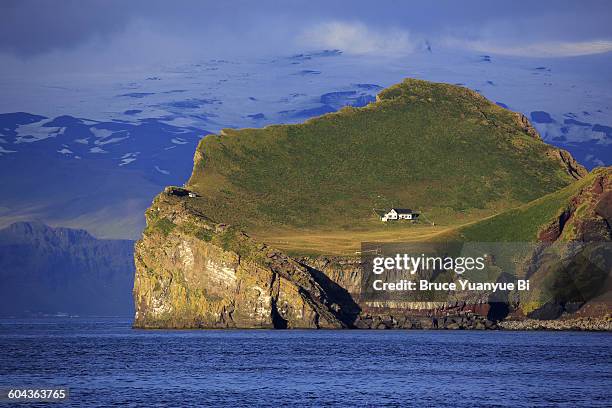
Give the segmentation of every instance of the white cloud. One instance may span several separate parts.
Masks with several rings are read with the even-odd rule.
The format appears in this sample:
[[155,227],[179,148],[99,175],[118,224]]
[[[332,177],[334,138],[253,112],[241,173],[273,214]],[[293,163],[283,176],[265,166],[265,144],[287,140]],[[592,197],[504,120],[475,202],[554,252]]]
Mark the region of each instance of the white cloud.
[[415,45],[409,33],[405,30],[393,29],[379,30],[370,28],[360,22],[352,23],[336,21],[316,25],[305,30],[299,37],[299,42],[304,46],[315,49],[338,49],[349,54],[368,54],[388,56],[412,53],[415,49]]
[[528,57],[539,57],[546,58],[579,56],[604,53],[612,51],[612,41],[608,40],[600,40],[569,42],[538,42],[524,45],[500,44],[494,42],[479,40],[474,40],[446,39],[443,43],[450,47],[456,47],[486,53],[502,55]]

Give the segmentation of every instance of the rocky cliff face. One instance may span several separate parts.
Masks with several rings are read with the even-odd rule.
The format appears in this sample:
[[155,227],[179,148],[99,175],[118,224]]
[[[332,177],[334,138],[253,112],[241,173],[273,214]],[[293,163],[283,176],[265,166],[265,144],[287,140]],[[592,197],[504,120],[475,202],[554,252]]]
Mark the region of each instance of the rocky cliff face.
[[570,201],[557,218],[541,229],[538,239],[543,242],[566,241],[580,241],[587,242],[612,240],[612,170],[603,168],[594,171],[595,175],[594,181],[579,191]]
[[555,219],[540,229],[538,236],[539,243],[528,262],[530,268],[527,272],[527,278],[538,284],[537,289],[515,300],[515,308],[519,314],[538,319],[554,319],[564,316],[572,315],[581,316],[610,314],[610,294],[612,284],[612,168],[594,169],[594,180],[573,196]]
[[346,328],[379,329],[462,328],[485,329],[497,328],[495,323],[474,311],[473,305],[455,302],[436,305],[428,310],[416,306],[412,311],[404,305],[378,305],[360,301],[361,265],[358,257],[321,257],[292,259],[273,249],[254,241],[244,233],[223,224],[215,224],[191,206],[189,196],[181,189],[169,188],[158,196],[147,213],[147,228],[135,247],[136,273],[134,296],[136,308],[135,328]]
[[336,300],[347,314],[353,317],[349,322],[350,326],[361,329],[414,329],[451,328],[489,329],[497,327],[490,315],[489,294],[485,293],[461,299],[450,296],[444,302],[369,301],[363,298],[361,291],[363,266],[359,257],[333,257],[322,256],[298,258],[299,263],[307,266],[316,274],[324,275],[337,285],[343,291],[333,291]]
[[180,189],[169,188],[157,197],[147,213],[147,228],[135,248],[136,274],[134,292],[136,309],[135,326],[145,328],[155,327],[180,328],[343,328],[348,326],[343,311],[309,269],[281,253],[256,242],[245,234],[229,226],[213,223],[189,205],[191,198]]
[[[587,292],[558,293],[551,301],[542,301],[541,292],[536,300],[510,296],[506,312],[499,315],[499,308],[494,310],[488,294],[466,300],[457,299],[435,304],[378,304],[364,301],[360,296],[361,276],[360,258],[354,257],[306,257],[293,259],[276,250],[253,240],[246,234],[231,226],[215,223],[199,212],[195,203],[199,197],[190,197],[187,190],[171,186],[157,197],[147,212],[147,228],[135,247],[136,275],[134,290],[136,310],[135,326],[145,328],[421,328],[482,329],[498,328],[495,321],[507,317],[511,320],[562,318],[564,324],[527,324],[524,328],[584,328],[593,320],[592,329],[610,328],[608,289],[610,266],[604,252],[588,252],[586,256],[604,260],[596,275],[591,268],[577,268],[573,286],[568,284],[566,275],[554,275],[541,250],[554,242],[585,242],[610,243],[611,237],[612,170],[598,170],[593,181],[573,196],[558,218],[541,228],[538,238],[541,242],[534,253],[530,263],[536,266],[527,272],[528,278],[547,282],[555,288],[574,287],[582,278],[592,289],[595,278],[602,290]],[[505,328],[518,328],[517,323],[508,323]],[[577,326],[566,320],[581,319]]]

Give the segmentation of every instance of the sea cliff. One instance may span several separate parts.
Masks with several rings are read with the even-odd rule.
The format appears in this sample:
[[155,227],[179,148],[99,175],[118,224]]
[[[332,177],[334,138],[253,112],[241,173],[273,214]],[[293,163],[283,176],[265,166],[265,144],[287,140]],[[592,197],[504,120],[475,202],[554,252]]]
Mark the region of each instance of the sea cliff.
[[147,212],[147,227],[141,240],[136,243],[135,250],[136,273],[134,291],[136,310],[135,327],[198,328],[345,328],[342,311],[308,269],[285,255],[253,240],[246,234],[230,226],[214,223],[189,207],[184,190],[177,188],[168,188],[156,198],[152,206]]
[[[586,277],[574,276],[573,285],[578,288],[583,280],[592,285],[593,278],[600,290],[590,293],[563,292],[552,297],[534,293],[523,299],[518,293],[510,294],[501,315],[498,301],[486,293],[471,299],[450,299],[444,302],[368,302],[361,297],[362,264],[357,256],[329,256],[291,257],[251,238],[245,233],[234,227],[214,222],[198,211],[186,188],[169,187],[157,197],[147,212],[147,228],[135,247],[136,274],[134,292],[136,310],[135,327],[146,328],[287,328],[432,329],[611,330],[610,301],[610,260],[604,252],[602,268],[585,270]],[[562,239],[571,239],[577,242],[610,242],[610,197],[612,193],[612,169],[598,169],[553,220],[540,228],[540,242],[533,252],[533,258],[542,252],[542,248]],[[545,274],[547,279],[553,279],[553,287],[564,278],[553,275],[543,262],[532,264],[528,277],[536,280]]]
[[[377,101],[361,109],[350,108],[296,125],[278,125],[260,129],[226,130],[203,138],[195,154],[193,174],[185,187],[168,187],[156,197],[146,214],[147,227],[135,247],[135,328],[277,328],[382,329],[407,328],[490,329],[520,327],[510,321],[582,319],[580,324],[554,326],[609,330],[612,261],[609,256],[612,237],[612,168],[599,168],[589,173],[566,152],[545,144],[524,116],[501,108],[467,88],[409,80],[382,91]],[[361,295],[362,264],[354,248],[363,240],[399,241],[405,238],[470,242],[528,242],[534,248],[520,272],[521,277],[539,282],[539,287],[528,295],[514,292],[500,300],[484,292],[432,302],[371,301]],[[411,201],[443,224],[387,226],[373,215],[372,209],[383,203]],[[550,246],[577,243],[561,253],[565,257],[580,256],[599,260],[595,270],[588,263],[575,265],[570,276],[546,255]]]

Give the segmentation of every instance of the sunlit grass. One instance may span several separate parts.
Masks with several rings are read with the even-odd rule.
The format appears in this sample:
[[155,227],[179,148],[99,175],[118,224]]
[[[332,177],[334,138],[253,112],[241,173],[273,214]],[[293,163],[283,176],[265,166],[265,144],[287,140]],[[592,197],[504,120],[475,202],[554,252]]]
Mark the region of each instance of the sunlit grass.
[[[189,202],[213,220],[237,225],[261,239],[291,251],[321,251],[343,253],[354,251],[359,242],[366,240],[421,239],[520,205],[567,186],[573,179],[564,172],[560,163],[547,155],[551,147],[530,135],[520,125],[517,114],[501,108],[466,88],[415,80],[407,80],[382,92],[379,101],[362,108],[349,108],[295,125],[277,125],[259,129],[224,130],[221,134],[207,136],[199,145],[189,186],[202,196]],[[389,208],[393,206],[407,207],[424,213],[436,224],[385,226],[373,214],[373,208]]]

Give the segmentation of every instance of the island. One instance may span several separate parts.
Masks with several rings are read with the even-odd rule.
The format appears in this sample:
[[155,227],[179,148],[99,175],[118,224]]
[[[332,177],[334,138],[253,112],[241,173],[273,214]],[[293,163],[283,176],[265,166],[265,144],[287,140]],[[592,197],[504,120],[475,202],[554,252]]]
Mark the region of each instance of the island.
[[[298,124],[274,125],[256,129],[226,129],[202,139],[195,153],[192,175],[184,187],[170,186],[160,193],[146,212],[147,227],[135,245],[134,328],[408,329],[565,329],[610,330],[611,281],[612,168],[596,168],[589,173],[568,152],[545,143],[524,115],[505,109],[466,87],[408,79],[380,92],[375,101],[361,108],[349,107]],[[450,297],[442,302],[373,301],[362,294],[363,257],[360,253],[362,242],[446,242],[450,241],[508,243],[518,242],[531,244],[519,277],[533,282],[531,292],[507,292],[502,299],[487,290],[470,297]],[[597,268],[579,262],[570,270],[559,268],[542,254],[553,244],[576,243],[563,253],[572,259],[598,260]],[[420,214],[410,221],[383,222],[375,209],[400,209],[409,206]]]

